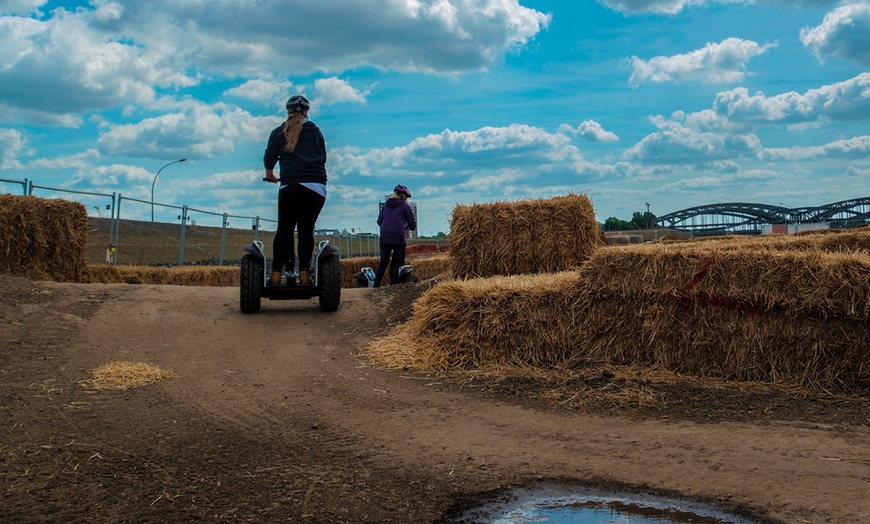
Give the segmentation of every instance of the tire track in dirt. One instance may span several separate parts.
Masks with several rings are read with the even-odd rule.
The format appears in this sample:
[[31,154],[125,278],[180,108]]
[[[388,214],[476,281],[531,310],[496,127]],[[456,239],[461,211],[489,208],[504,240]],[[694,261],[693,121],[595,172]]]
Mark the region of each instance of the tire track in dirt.
[[[386,330],[385,298],[372,289],[343,290],[342,306],[336,313],[321,314],[315,301],[264,301],[262,313],[245,316],[238,311],[238,291],[230,288],[189,288],[170,286],[137,286],[107,300],[81,330],[94,365],[114,360],[144,361],[173,370],[178,377],[158,385],[181,409],[215,427],[231,426],[242,435],[251,433],[293,446],[295,439],[336,451],[336,457],[359,462],[374,471],[401,470],[416,482],[433,483],[462,494],[472,486],[481,491],[542,478],[562,478],[625,484],[754,508],[786,521],[830,519],[842,523],[864,522],[870,509],[865,499],[870,467],[866,461],[823,459],[866,457],[870,439],[865,425],[842,432],[811,424],[702,424],[686,421],[642,420],[533,408],[521,401],[502,401],[418,375],[376,369],[356,354],[374,333]],[[329,479],[319,481],[347,490],[337,468]]]

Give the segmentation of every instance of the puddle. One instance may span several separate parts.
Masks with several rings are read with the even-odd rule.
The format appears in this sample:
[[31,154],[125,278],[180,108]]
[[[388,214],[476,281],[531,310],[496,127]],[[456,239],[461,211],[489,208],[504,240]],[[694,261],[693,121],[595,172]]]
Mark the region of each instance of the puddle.
[[600,489],[575,487],[553,484],[540,484],[533,487],[518,488],[498,498],[482,502],[480,506],[466,510],[450,521],[456,523],[511,524],[544,523],[559,524],[761,524],[759,521],[726,512],[708,505],[681,499],[634,493],[621,493]]

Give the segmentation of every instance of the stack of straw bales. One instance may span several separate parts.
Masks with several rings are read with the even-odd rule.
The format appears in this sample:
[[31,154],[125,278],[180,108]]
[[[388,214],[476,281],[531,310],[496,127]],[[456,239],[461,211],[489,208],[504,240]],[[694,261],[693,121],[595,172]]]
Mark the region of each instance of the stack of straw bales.
[[586,195],[571,194],[563,197],[507,203],[496,203],[467,206],[459,205],[454,209],[451,219],[450,249],[453,275],[458,278],[527,274],[562,271],[579,266],[600,246],[605,245],[605,238],[595,218],[593,206]]
[[775,382],[785,381],[816,390],[870,393],[870,253],[861,250],[830,252],[819,249],[795,249],[786,242],[752,243],[740,241],[736,245],[704,243],[663,244],[623,250],[602,250],[584,269],[575,292],[583,357],[591,361],[660,366],[671,371],[698,376],[749,381]]
[[870,233],[865,229],[837,235],[827,235],[634,245],[616,249],[599,249],[580,270],[528,277],[478,279],[442,283],[416,302],[412,319],[394,334],[371,345],[370,354],[387,365],[409,365],[430,371],[491,368],[505,365],[562,368],[594,363],[659,367],[678,373],[729,380],[792,383],[815,391],[870,394],[870,251],[866,248]]
[[43,279],[72,282],[78,281],[87,266],[85,255],[88,223],[86,208],[80,203],[57,199],[46,199],[30,196],[0,195],[0,273],[35,279]]

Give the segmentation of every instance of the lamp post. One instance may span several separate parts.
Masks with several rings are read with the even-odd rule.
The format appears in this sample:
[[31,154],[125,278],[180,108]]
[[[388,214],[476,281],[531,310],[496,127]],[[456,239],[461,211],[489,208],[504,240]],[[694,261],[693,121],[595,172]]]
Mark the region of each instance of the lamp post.
[[184,158],[169,163],[161,167],[157,172],[152,182],[151,195],[151,222],[154,223],[154,191],[157,178],[162,170],[171,165],[177,163],[184,162],[188,159]]

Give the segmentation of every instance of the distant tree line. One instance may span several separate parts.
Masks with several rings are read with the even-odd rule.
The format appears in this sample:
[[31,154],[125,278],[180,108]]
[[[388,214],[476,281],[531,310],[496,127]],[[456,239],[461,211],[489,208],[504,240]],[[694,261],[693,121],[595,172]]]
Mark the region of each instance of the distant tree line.
[[604,231],[619,231],[645,229],[651,229],[655,223],[657,216],[650,212],[634,212],[630,221],[623,220],[616,217],[608,217],[603,224],[599,223]]

